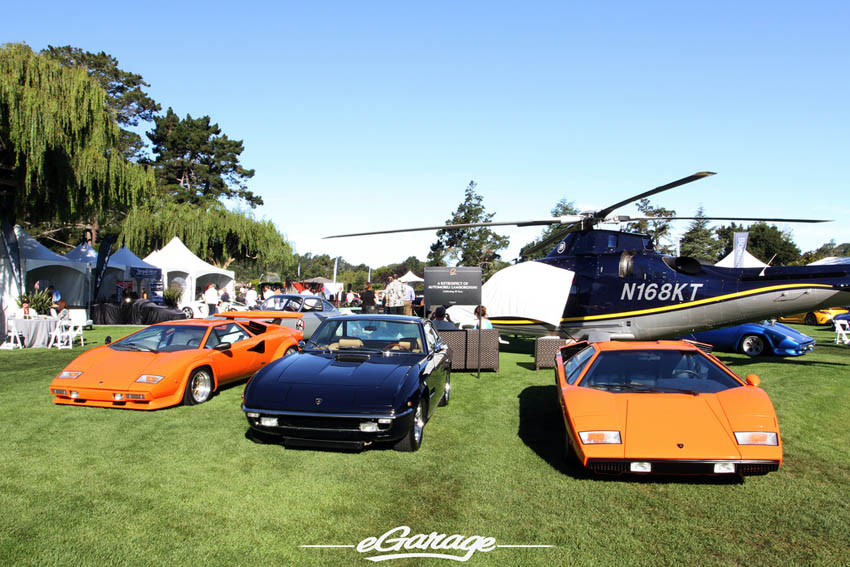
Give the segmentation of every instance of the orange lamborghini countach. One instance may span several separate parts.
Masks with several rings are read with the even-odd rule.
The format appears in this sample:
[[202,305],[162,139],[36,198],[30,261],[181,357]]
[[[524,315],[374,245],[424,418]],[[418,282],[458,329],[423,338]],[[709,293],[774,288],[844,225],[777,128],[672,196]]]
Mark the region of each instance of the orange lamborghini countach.
[[567,459],[577,458],[580,463],[593,472],[609,474],[631,473],[733,475],[756,475],[776,471],[782,462],[782,445],[777,418],[769,397],[759,386],[759,378],[753,374],[742,380],[713,355],[686,341],[656,341],[652,342],[581,342],[563,347],[556,358],[556,383],[567,435],[565,449]]
[[56,404],[79,405],[129,409],[151,410],[180,404],[193,405],[206,402],[221,385],[249,377],[273,360],[297,351],[303,332],[274,324],[282,318],[299,318],[300,313],[254,312],[224,312],[211,319],[197,319],[163,322],[142,329],[115,342],[88,350],[76,358],[52,381],[49,390]]

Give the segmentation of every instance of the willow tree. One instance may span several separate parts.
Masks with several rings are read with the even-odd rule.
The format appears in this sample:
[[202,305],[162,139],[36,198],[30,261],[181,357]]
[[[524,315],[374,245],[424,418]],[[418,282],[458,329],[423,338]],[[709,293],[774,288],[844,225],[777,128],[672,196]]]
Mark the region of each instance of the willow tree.
[[120,131],[108,108],[105,91],[82,69],[65,67],[47,57],[37,55],[25,44],[8,44],[0,47],[0,206],[5,216],[19,222],[92,220],[107,209],[129,207],[153,191],[155,179],[151,169],[127,162],[118,150]]
[[262,266],[278,266],[289,267],[294,264],[293,248],[271,221],[260,221],[248,213],[240,211],[229,211],[219,204],[214,204],[209,207],[199,207],[187,204],[170,204],[166,206],[148,205],[131,210],[124,222],[121,238],[130,249],[143,252],[161,248],[175,236],[179,237],[187,247],[204,260],[224,269],[236,260],[248,259]]

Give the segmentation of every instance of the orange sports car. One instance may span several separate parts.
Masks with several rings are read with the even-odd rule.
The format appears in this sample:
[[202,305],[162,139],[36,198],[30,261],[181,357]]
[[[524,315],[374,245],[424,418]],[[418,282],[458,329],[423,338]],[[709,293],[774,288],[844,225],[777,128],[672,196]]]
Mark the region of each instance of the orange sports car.
[[567,434],[565,448],[567,459],[577,458],[582,465],[597,473],[720,474],[754,475],[777,471],[782,461],[782,444],[776,415],[768,395],[759,387],[759,378],[753,374],[742,380],[707,350],[707,346],[683,341],[654,341],[650,342],[581,342],[563,347],[556,358],[556,383]]
[[193,405],[206,402],[220,386],[233,381],[249,377],[273,360],[297,351],[303,332],[254,318],[271,319],[279,323],[282,318],[300,318],[300,313],[254,312],[223,312],[210,319],[195,319],[163,322],[142,329],[115,342],[88,350],[76,358],[52,381],[49,390],[57,404],[79,405],[131,409],[151,410],[180,404]]

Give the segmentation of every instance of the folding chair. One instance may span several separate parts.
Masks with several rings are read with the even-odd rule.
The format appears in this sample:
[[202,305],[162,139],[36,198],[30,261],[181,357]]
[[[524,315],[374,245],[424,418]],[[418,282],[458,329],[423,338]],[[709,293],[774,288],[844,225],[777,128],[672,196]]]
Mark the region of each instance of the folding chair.
[[21,333],[17,330],[14,318],[8,318],[6,325],[6,341],[3,346],[4,349],[23,348],[23,345]]
[[835,327],[835,344],[850,344],[850,322],[843,319],[833,320]]
[[68,320],[60,320],[58,325],[51,333],[48,348],[55,346],[59,349],[71,349],[74,336],[72,332],[72,323]]

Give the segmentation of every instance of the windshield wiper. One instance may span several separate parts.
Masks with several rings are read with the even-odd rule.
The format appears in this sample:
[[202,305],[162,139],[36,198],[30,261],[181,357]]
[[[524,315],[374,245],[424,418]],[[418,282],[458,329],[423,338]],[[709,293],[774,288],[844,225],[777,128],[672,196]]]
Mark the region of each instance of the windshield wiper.
[[121,343],[113,346],[119,346],[128,348],[131,350],[142,352],[158,352],[157,350],[142,344],[130,342],[131,343]]
[[592,385],[592,388],[598,389],[637,392],[652,392],[652,389],[642,384],[618,383],[604,383]]
[[685,389],[669,387],[659,386],[661,387],[655,386],[657,387],[652,388],[652,391],[665,392],[681,393],[696,396],[700,394],[698,391]]

